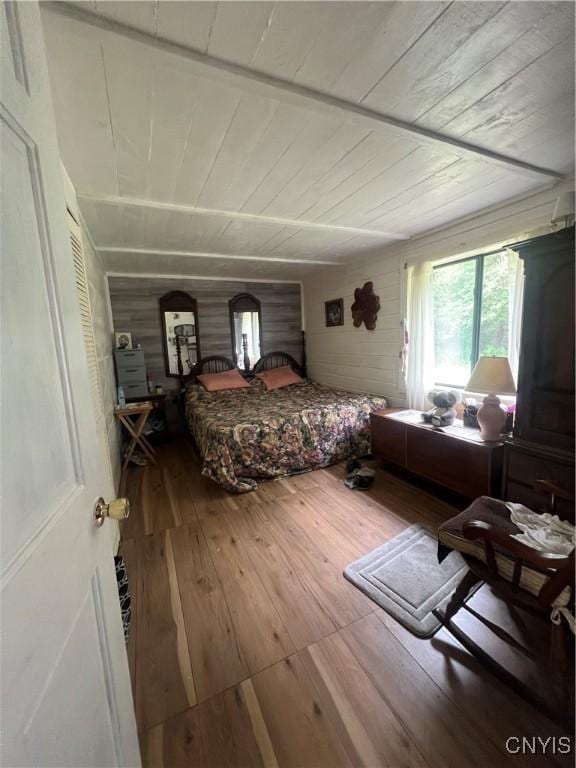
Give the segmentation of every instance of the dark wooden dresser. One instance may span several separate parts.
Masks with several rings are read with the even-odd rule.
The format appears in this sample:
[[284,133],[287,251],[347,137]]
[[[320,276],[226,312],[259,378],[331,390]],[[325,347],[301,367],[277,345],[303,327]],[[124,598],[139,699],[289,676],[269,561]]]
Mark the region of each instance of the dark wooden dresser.
[[[536,479],[546,479],[567,490],[574,489],[574,369],[575,365],[574,306],[574,226],[521,244],[516,248],[524,263],[525,281],[516,413],[513,437],[505,442],[503,497],[535,508],[543,502],[531,486]],[[573,518],[573,509],[567,501],[558,506],[561,516]]]
[[461,496],[472,499],[482,495],[499,496],[502,479],[503,442],[485,442],[481,440],[479,430],[465,427],[458,422],[453,426],[440,430],[423,423],[420,412],[390,409],[371,414],[372,453],[378,458],[433,482]]

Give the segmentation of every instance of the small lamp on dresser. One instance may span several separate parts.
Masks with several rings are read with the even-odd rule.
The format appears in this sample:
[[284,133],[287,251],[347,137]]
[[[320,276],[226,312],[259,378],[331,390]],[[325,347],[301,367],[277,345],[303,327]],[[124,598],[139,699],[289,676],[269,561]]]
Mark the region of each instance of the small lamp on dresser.
[[487,393],[477,415],[478,422],[482,439],[486,441],[495,441],[499,439],[506,420],[506,414],[501,405],[497,395],[516,395],[516,388],[508,359],[504,357],[479,357],[466,387],[467,391],[479,393]]

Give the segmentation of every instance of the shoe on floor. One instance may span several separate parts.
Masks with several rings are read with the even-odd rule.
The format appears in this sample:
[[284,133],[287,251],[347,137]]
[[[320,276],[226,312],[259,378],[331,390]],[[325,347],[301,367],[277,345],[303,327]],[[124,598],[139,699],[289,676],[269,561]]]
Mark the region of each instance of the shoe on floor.
[[373,469],[361,467],[353,470],[347,477],[344,483],[348,488],[352,489],[367,490],[372,486],[376,474]]

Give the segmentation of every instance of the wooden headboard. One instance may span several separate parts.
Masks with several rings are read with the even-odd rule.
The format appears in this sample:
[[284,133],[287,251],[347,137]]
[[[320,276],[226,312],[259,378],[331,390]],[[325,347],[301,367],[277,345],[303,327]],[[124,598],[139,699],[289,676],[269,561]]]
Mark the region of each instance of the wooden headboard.
[[280,367],[289,366],[300,376],[305,376],[305,372],[302,366],[289,354],[281,351],[274,351],[263,355],[253,368],[253,373],[258,373]]
[[[263,355],[255,365],[251,372],[245,374],[242,370],[241,372],[245,377],[249,378],[254,374],[280,367],[289,366],[300,376],[305,377],[306,373],[304,366],[300,365],[290,354],[280,351],[274,351]],[[224,356],[208,356],[198,361],[186,378],[186,383],[195,383],[197,375],[204,374],[208,374],[219,373],[234,369],[237,367],[232,359]]]
[[201,374],[210,374],[219,373],[235,369],[236,366],[233,360],[224,356],[208,356],[198,361],[186,378],[188,383],[193,383],[196,381],[196,377]]

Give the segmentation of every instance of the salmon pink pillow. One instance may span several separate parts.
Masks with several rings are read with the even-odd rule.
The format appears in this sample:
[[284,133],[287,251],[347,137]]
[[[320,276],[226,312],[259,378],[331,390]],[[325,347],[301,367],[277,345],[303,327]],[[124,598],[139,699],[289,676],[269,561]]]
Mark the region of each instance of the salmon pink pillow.
[[285,387],[294,384],[302,383],[303,379],[294,372],[290,366],[283,366],[285,367],[276,368],[256,375],[256,377],[263,381],[268,391]]
[[250,386],[248,382],[243,378],[238,369],[233,369],[225,372],[213,374],[204,374],[196,376],[198,380],[206,390],[210,392],[233,389],[246,388]]

